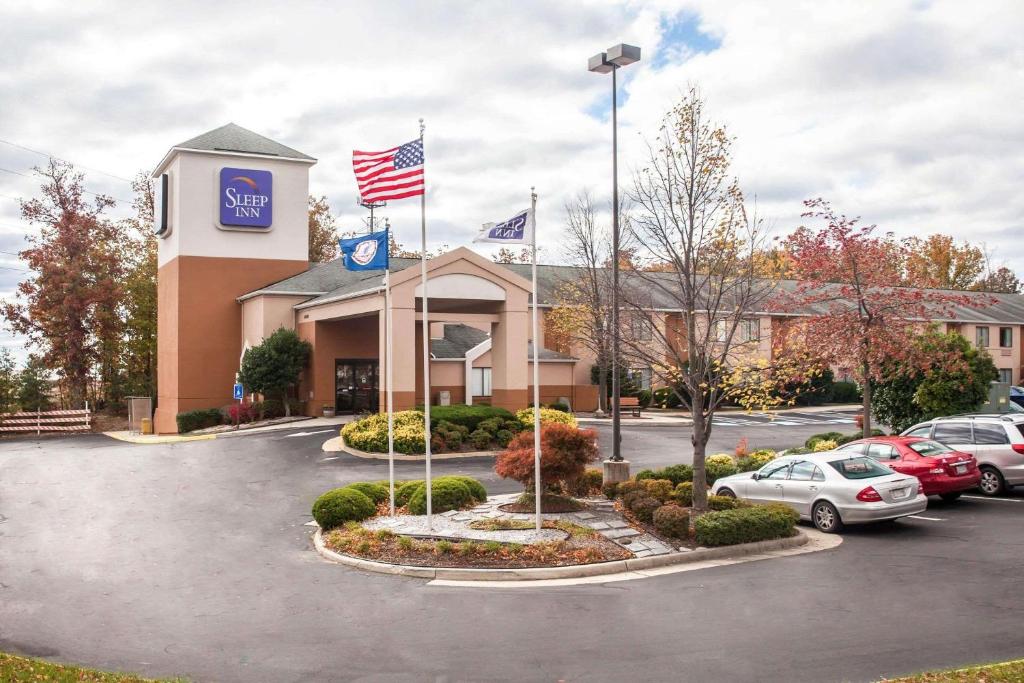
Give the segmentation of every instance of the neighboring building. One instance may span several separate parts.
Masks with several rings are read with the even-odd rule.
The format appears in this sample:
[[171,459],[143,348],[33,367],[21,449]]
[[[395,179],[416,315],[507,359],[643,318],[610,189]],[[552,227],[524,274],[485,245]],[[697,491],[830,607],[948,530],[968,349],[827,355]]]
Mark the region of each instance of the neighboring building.
[[[310,265],[308,257],[308,176],[313,158],[231,123],[172,148],[153,172],[162,189],[158,208],[158,404],[155,422],[158,433],[176,432],[175,416],[182,411],[228,405],[242,354],[280,327],[296,330],[314,349],[297,394],[309,415],[319,414],[325,406],[342,411],[378,410],[385,405],[385,297],[382,271],[351,272],[339,261]],[[431,404],[447,396],[452,403],[487,403],[512,409],[524,408],[532,398],[529,264],[496,264],[464,247],[429,260]],[[420,260],[394,258],[391,263],[395,408],[401,410],[423,403],[422,330]],[[940,322],[988,349],[1006,380],[1019,381],[1024,354],[1024,296],[996,295],[997,305],[958,311],[955,320]],[[539,328],[541,402],[568,400],[575,410],[595,409],[598,389],[591,383],[592,355],[571,340],[545,346],[544,314]],[[773,334],[787,316],[753,311],[741,332],[748,353],[770,358]],[[660,331],[680,329],[681,315],[671,298],[650,294],[650,319],[623,327],[642,341],[655,325]],[[539,300],[543,314],[553,305],[558,284],[574,280],[579,271],[565,266],[538,266]],[[645,389],[655,381],[651,367],[630,368]]]

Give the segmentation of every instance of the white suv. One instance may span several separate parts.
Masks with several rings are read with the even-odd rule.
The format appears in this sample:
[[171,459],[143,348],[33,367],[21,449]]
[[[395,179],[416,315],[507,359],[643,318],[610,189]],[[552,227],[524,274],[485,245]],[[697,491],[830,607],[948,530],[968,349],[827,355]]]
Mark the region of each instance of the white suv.
[[983,494],[993,496],[1001,494],[1010,486],[1024,485],[1024,414],[972,414],[937,418],[917,425],[903,432],[902,436],[914,436],[930,438],[956,450],[974,455],[982,474],[979,488]]

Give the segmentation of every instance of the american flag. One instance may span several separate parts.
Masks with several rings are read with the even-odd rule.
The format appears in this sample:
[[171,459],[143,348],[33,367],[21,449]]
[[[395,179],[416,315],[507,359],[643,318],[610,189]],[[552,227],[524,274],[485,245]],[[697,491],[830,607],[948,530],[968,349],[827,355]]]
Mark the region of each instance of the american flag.
[[391,200],[421,195],[425,193],[424,174],[424,157],[422,141],[418,139],[395,148],[380,152],[353,151],[353,168],[361,197],[364,202],[375,202]]

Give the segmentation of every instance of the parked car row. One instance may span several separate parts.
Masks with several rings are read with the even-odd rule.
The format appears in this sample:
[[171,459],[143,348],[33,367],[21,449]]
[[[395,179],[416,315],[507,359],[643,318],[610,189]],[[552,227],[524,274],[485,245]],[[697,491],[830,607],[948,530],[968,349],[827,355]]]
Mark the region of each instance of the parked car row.
[[936,495],[951,503],[973,488],[990,497],[1004,492],[1009,486],[1024,485],[1024,415],[977,414],[939,418],[918,424],[898,436],[882,436],[858,440],[829,451],[778,457],[758,470],[719,478],[712,487],[712,494],[745,498],[757,502],[782,502],[794,508],[803,519],[810,521],[822,532],[839,532],[845,524],[888,520],[921,513],[927,508],[928,496]]

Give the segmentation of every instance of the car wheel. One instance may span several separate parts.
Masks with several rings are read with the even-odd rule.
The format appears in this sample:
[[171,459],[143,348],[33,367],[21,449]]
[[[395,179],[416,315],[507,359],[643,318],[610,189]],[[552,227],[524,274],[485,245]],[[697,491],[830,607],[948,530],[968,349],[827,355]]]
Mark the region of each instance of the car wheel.
[[818,530],[827,533],[835,533],[839,531],[843,528],[843,523],[836,508],[830,503],[826,501],[820,501],[814,505],[812,512],[812,519],[815,526]]
[[981,479],[978,487],[982,494],[989,496],[995,496],[999,495],[1005,491],[1005,482],[999,471],[991,467],[981,467]]
[[951,492],[949,493],[944,493],[939,496],[943,501],[948,502],[953,502],[957,500],[962,496],[962,492]]
[[736,498],[735,493],[731,489],[722,487],[724,488],[720,489],[716,495],[724,497],[732,498]]

